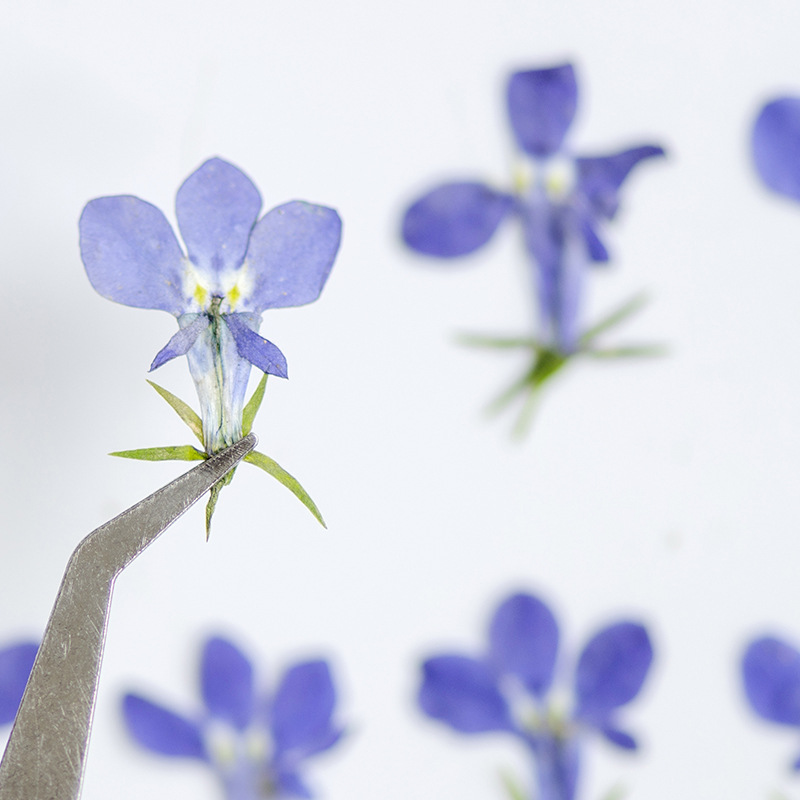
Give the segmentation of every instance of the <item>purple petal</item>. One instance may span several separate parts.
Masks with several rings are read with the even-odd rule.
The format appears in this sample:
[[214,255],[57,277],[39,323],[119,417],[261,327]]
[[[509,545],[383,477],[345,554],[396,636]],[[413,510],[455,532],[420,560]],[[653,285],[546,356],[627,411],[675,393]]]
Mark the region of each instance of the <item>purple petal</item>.
[[209,317],[205,314],[200,314],[191,322],[176,333],[155,357],[148,371],[153,371],[170,360],[181,355],[185,355],[194,344],[200,334],[209,324]]
[[164,756],[190,758],[207,761],[208,757],[203,744],[201,729],[198,724],[134,694],[126,694],[123,699],[123,714],[130,734],[143,747]]
[[341,221],[336,210],[300,201],[293,201],[272,209],[257,224],[252,233],[246,257],[246,268],[254,281],[252,292],[242,298],[242,307],[246,310],[260,312],[266,309],[299,306],[316,300],[323,288],[330,272],[341,241]]
[[634,751],[639,748],[635,738],[626,732],[607,725],[599,729],[601,734],[611,743],[623,749]]
[[588,255],[591,260],[596,263],[605,263],[609,261],[609,254],[604,244],[597,233],[595,226],[590,219],[583,219],[581,226],[581,230]]
[[800,652],[790,645],[775,637],[764,637],[751,643],[745,653],[742,664],[745,692],[753,710],[764,719],[784,725],[800,726]]
[[0,724],[7,724],[14,720],[28,680],[39,646],[32,642],[24,642],[0,649]]
[[647,145],[629,149],[609,156],[577,158],[576,163],[578,174],[578,193],[587,200],[593,214],[610,219],[616,214],[619,204],[618,192],[623,182],[634,167],[644,159],[665,155],[665,151],[660,146]]
[[336,701],[336,693],[328,664],[321,659],[295,665],[286,671],[276,691],[272,706],[272,731],[278,760],[290,751],[293,761],[320,751],[322,743],[331,747],[338,738],[331,721]]
[[285,357],[279,348],[261,336],[249,327],[243,319],[249,316],[244,314],[228,314],[223,317],[235,341],[239,355],[264,372],[284,378],[288,378],[288,369]]
[[547,736],[537,739],[536,753],[538,788],[537,800],[574,800],[575,797],[580,764],[580,744],[574,737],[564,739],[552,736]]
[[133,196],[102,197],[91,201],[83,209],[79,224],[81,256],[89,279],[95,289],[106,298],[128,306],[164,310],[177,316],[183,311],[187,303],[182,290],[184,257],[174,233],[161,211],[154,206]]
[[512,596],[501,604],[491,621],[489,634],[490,646],[489,660],[498,671],[519,677],[533,694],[542,697],[552,682],[558,647],[559,635],[557,623],[550,609],[536,597],[520,593]]
[[652,645],[647,631],[640,623],[622,622],[607,627],[594,636],[588,643],[580,656],[576,671],[575,688],[577,704],[574,717],[601,727],[613,710],[631,701],[639,692],[647,675],[653,656]]
[[220,637],[212,637],[205,644],[201,659],[201,691],[206,706],[211,715],[224,720],[242,730],[248,726],[253,716],[254,704],[253,669],[250,662],[242,652],[229,641]]
[[275,782],[280,789],[280,796],[295,797],[306,798],[308,800],[314,796],[309,788],[296,772],[288,771],[280,771],[274,776]]
[[496,676],[487,664],[468,657],[456,655],[445,655],[429,659],[422,664],[423,680],[418,697],[419,706],[428,716],[443,721],[460,733],[478,733],[494,731],[514,731],[508,704],[498,688]]
[[508,110],[512,127],[517,141],[521,149],[536,157],[550,156],[560,150],[566,133],[574,118],[577,106],[577,85],[572,65],[566,64],[558,67],[513,73],[509,81],[507,91]]
[[207,161],[188,177],[179,189],[176,199],[176,215],[181,234],[186,244],[190,260],[210,275],[216,276],[225,270],[238,268],[244,259],[251,231],[257,219],[262,203],[260,194],[250,179],[236,167],[218,158],[214,158]]
[[796,200],[800,200],[800,98],[788,97],[774,100],[766,104],[761,111],[754,126],[752,138],[752,149],[755,166],[762,180],[772,190]]
[[402,226],[402,237],[406,244],[413,249],[424,254],[442,258],[458,257],[472,252],[487,243],[501,222],[513,208],[513,201],[510,196],[496,192],[476,181],[445,184],[434,189],[415,202],[406,212]]

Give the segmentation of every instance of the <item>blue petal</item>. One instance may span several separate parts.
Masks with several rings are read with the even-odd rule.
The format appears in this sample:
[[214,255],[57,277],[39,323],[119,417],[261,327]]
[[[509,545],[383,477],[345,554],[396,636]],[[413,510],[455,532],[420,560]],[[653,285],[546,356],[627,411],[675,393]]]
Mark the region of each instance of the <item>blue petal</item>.
[[245,729],[251,721],[254,709],[253,670],[251,663],[242,652],[229,641],[220,637],[212,637],[205,644],[201,659],[201,690],[206,707],[212,716],[226,721],[241,730]]
[[276,691],[272,706],[272,731],[276,749],[276,761],[290,753],[293,762],[324,749],[321,745],[332,746],[338,739],[338,733],[331,723],[336,701],[336,693],[328,664],[323,659],[297,664],[287,670]]
[[130,734],[140,745],[153,752],[166,756],[198,759],[208,761],[202,738],[202,733],[198,724],[134,694],[126,694],[123,699],[123,714]]
[[288,369],[285,357],[278,347],[261,336],[249,327],[241,318],[249,315],[237,314],[231,314],[223,316],[235,341],[239,355],[264,372],[284,378],[288,378]]
[[634,167],[644,159],[665,155],[665,151],[660,146],[645,145],[629,149],[609,156],[577,158],[576,163],[578,174],[578,193],[587,200],[593,214],[610,219],[616,214],[619,204],[618,192],[623,182]]
[[537,766],[538,789],[537,800],[575,800],[580,764],[580,744],[575,738],[564,739],[552,736],[539,737],[535,750]]
[[742,665],[745,692],[753,710],[764,719],[784,725],[800,726],[800,652],[789,644],[775,637],[764,637],[751,643],[745,653]]
[[154,206],[133,196],[102,197],[91,201],[83,209],[79,224],[81,256],[90,282],[100,294],[113,301],[130,306],[164,310],[177,316],[188,305],[182,287],[185,259],[172,229],[161,211]]
[[177,221],[191,261],[211,276],[218,276],[222,271],[238,268],[244,259],[251,231],[257,219],[262,203],[260,194],[250,179],[236,167],[218,158],[214,158],[207,161],[185,180],[177,193],[176,202]]
[[341,221],[336,211],[329,208],[300,201],[293,201],[272,209],[257,224],[252,232],[245,262],[247,273],[254,281],[252,291],[242,295],[242,309],[259,312],[266,309],[299,306],[316,300],[323,288],[333,265],[341,239]]
[[566,64],[558,67],[513,73],[509,81],[507,91],[508,110],[513,131],[521,149],[536,157],[550,156],[560,150],[566,133],[574,118],[577,106],[577,85],[572,65]]
[[515,731],[507,702],[497,686],[497,677],[487,664],[468,657],[456,655],[444,655],[429,659],[422,664],[423,680],[418,697],[419,706],[428,716],[445,722],[457,731],[464,733],[478,733],[494,731]]
[[634,737],[624,731],[615,728],[608,725],[604,725],[599,729],[601,734],[611,743],[623,749],[632,751],[638,749],[638,745]]
[[596,263],[605,263],[609,261],[609,253],[599,236],[592,221],[584,218],[581,225],[581,230],[589,258]]
[[579,659],[575,679],[575,688],[577,703],[575,718],[601,726],[613,710],[631,701],[639,692],[647,675],[653,656],[652,645],[646,629],[640,623],[622,622],[603,629],[588,642]]
[[314,796],[309,788],[296,772],[288,771],[280,771],[273,777],[280,790],[279,796],[297,797],[309,799]]
[[512,596],[502,603],[492,619],[489,633],[490,649],[489,659],[498,671],[519,677],[533,694],[542,697],[552,682],[559,641],[559,633],[557,623],[550,609],[536,597],[520,593]]
[[402,236],[406,244],[413,249],[424,254],[442,258],[457,257],[470,253],[484,245],[492,236],[501,222],[513,208],[513,199],[507,195],[497,192],[475,181],[445,184],[434,189],[415,202],[406,212],[402,225]]
[[7,724],[14,720],[28,680],[39,646],[32,642],[25,642],[10,646],[0,650],[0,724]]
[[206,314],[199,314],[192,322],[178,331],[155,357],[148,371],[153,371],[170,360],[181,355],[185,355],[194,344],[200,333],[208,327],[210,320]]
[[772,190],[796,200],[800,200],[800,98],[787,97],[777,99],[766,104],[759,114],[753,130],[752,149],[755,166],[762,180]]

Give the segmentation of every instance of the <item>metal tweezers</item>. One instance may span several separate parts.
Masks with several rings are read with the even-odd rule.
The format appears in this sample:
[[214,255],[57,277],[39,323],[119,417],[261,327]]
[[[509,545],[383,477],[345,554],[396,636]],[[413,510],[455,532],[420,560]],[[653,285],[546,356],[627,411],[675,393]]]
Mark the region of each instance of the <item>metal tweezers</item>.
[[207,460],[86,536],[70,558],[0,766],[0,800],[77,800],[80,796],[114,582],[117,576],[173,522],[253,449],[257,441],[252,434]]

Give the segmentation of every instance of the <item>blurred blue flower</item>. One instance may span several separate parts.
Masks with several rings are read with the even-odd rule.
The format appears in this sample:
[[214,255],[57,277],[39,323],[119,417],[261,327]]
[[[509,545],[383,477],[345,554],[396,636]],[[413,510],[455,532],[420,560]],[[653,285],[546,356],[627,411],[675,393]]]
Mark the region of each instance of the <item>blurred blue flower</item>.
[[0,726],[13,722],[23,695],[39,646],[33,642],[23,642],[0,648]]
[[535,267],[535,283],[540,314],[539,345],[566,356],[579,349],[581,303],[587,265],[609,261],[609,254],[601,238],[602,225],[615,216],[619,206],[619,190],[631,170],[642,160],[665,154],[657,145],[642,145],[604,156],[575,156],[565,141],[577,109],[577,84],[572,64],[557,67],[517,72],[510,76],[507,88],[507,106],[514,138],[521,153],[512,191],[498,190],[478,181],[449,182],[435,188],[412,204],[402,222],[402,236],[408,246],[421,253],[440,258],[455,258],[471,253],[487,243],[504,219],[515,215],[522,224],[526,249]]
[[200,402],[205,449],[210,455],[242,438],[242,412],[251,365],[271,375],[287,377],[286,360],[279,348],[258,334],[263,310],[303,305],[316,300],[324,286],[339,247],[342,222],[332,209],[295,200],[277,207],[258,219],[263,200],[250,179],[234,166],[216,157],[203,163],[179,188],[176,199],[176,220],[187,249],[185,254],[163,212],[141,199],[128,195],[98,198],[87,203],[80,218],[80,250],[87,274],[96,291],[109,299],[128,306],[164,310],[176,316],[180,329],[152,361],[151,371],[177,356],[187,355]]
[[335,710],[336,694],[328,664],[322,659],[295,664],[286,670],[274,690],[259,691],[256,686],[252,663],[234,644],[222,637],[213,637],[206,642],[202,652],[200,678],[204,709],[190,717],[177,713],[136,694],[127,694],[123,701],[123,711],[127,728],[135,740],[146,749],[163,756],[198,760],[207,764],[219,779],[227,800],[260,800],[289,797],[313,797],[303,778],[302,771],[308,758],[331,748],[341,738],[342,730],[332,719]]
[[752,137],[752,153],[756,169],[761,178],[770,189],[794,200],[800,201],[800,97],[783,97],[768,102],[761,110],[754,125]]
[[558,625],[550,609],[537,597],[519,592],[502,602],[490,622],[487,651],[479,657],[456,654],[437,655],[423,662],[423,678],[418,699],[423,712],[461,733],[505,732],[525,744],[536,765],[539,787],[528,795],[539,800],[571,800],[575,797],[584,735],[593,730],[615,745],[633,751],[637,746],[635,739],[618,726],[618,710],[639,695],[654,656],[648,632],[640,622],[622,621],[605,627],[589,640],[577,660],[570,692],[566,686],[554,686],[559,643]]
[[[767,721],[791,727],[800,730],[800,650],[776,637],[766,636],[755,640],[747,647],[742,660],[742,671],[745,693],[751,707],[756,714]],[[800,756],[792,764],[793,770],[800,771]]]

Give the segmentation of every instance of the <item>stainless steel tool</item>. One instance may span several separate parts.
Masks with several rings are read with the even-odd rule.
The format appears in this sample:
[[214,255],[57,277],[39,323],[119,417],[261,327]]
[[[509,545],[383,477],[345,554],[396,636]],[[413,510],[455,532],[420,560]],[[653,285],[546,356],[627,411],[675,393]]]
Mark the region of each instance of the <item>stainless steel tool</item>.
[[86,536],[70,558],[0,766],[0,800],[77,800],[80,796],[114,582],[119,573],[157,538],[175,520],[236,465],[253,449],[257,441],[252,434],[207,460]]

